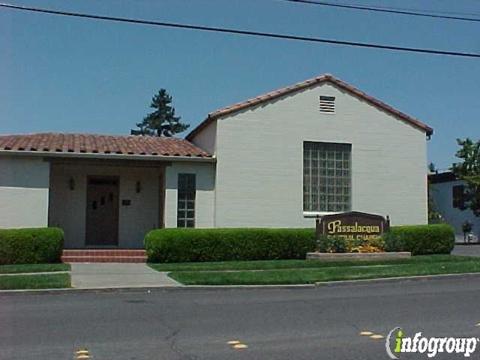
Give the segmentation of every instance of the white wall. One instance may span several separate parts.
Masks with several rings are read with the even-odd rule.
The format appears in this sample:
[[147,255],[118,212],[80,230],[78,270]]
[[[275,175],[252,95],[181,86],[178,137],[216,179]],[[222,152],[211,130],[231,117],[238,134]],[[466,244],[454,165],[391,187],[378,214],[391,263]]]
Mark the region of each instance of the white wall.
[[44,227],[48,225],[49,170],[49,163],[44,161],[40,158],[5,156],[0,156],[0,228]]
[[165,221],[165,227],[169,228],[173,228],[177,227],[177,202],[178,174],[183,173],[196,174],[196,196],[195,207],[195,227],[200,228],[208,228],[215,227],[214,218],[215,208],[214,204],[215,196],[215,165],[211,163],[191,163],[177,162],[166,168]]
[[[216,154],[217,158],[217,169],[215,226],[220,227],[308,227],[314,225],[314,220],[303,215],[303,141],[352,143],[352,210],[390,215],[393,224],[423,224],[427,222],[426,142],[425,133],[326,82],[316,87],[283,97],[272,102],[217,120]],[[319,113],[319,95],[336,96],[336,114]]]
[[199,147],[206,151],[211,155],[215,155],[216,149],[217,122],[213,121],[208,125],[199,133],[192,139],[192,142]]
[[[120,200],[125,199],[131,200],[131,206],[119,206],[119,247],[129,248],[142,247],[144,236],[149,230],[159,227],[158,207],[159,203],[159,178],[163,168],[155,168],[81,165],[63,164],[52,164],[50,207],[50,225],[63,227],[65,234],[65,248],[80,248],[85,246],[86,199],[87,181],[87,176],[120,176]],[[195,173],[197,182],[196,205],[196,227],[214,227],[214,185],[215,169],[214,164],[203,164],[180,162],[165,167],[165,227],[176,227],[177,221],[177,185],[178,173]],[[142,183],[142,190],[138,195],[135,191],[135,184],[138,180]],[[75,189],[70,191],[69,184],[70,177],[75,180]]]
[[471,210],[462,210],[453,207],[453,186],[465,184],[462,180],[460,180],[447,182],[437,183],[430,185],[431,196],[436,210],[441,214],[445,221],[454,227],[457,237],[463,241],[463,236],[462,225],[465,221],[469,221],[474,225],[472,231],[480,240],[480,217],[476,217]]
[[[159,178],[161,174],[163,165],[156,168],[147,167],[96,165],[52,164],[50,206],[50,226],[61,226],[65,232],[65,248],[80,248],[85,246],[86,204],[87,176],[119,176],[119,194],[120,198],[119,211],[119,248],[138,248],[143,247],[144,235],[152,229],[159,227],[159,195],[160,183]],[[69,182],[72,177],[75,182],[75,189],[70,191]],[[137,194],[135,186],[138,180],[141,184],[141,192]],[[131,200],[131,205],[125,206],[120,203],[124,199]]]

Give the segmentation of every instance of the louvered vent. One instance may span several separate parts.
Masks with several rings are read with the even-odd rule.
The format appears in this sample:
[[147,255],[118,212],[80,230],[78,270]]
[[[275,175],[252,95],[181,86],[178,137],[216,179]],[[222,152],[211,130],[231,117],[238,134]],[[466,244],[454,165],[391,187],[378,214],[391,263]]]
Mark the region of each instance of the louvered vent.
[[335,97],[331,96],[320,96],[320,100],[319,105],[320,112],[325,113],[334,113],[335,111]]

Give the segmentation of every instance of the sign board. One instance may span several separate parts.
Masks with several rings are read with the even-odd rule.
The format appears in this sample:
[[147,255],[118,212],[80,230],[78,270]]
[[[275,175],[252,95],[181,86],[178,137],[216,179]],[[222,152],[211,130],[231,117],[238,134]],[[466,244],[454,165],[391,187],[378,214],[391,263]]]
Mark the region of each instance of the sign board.
[[389,217],[385,218],[379,215],[365,213],[353,211],[351,212],[347,212],[317,217],[316,222],[316,234],[318,239],[321,236],[332,236],[344,238],[348,240],[368,240],[378,238],[385,232],[389,230],[390,222]]

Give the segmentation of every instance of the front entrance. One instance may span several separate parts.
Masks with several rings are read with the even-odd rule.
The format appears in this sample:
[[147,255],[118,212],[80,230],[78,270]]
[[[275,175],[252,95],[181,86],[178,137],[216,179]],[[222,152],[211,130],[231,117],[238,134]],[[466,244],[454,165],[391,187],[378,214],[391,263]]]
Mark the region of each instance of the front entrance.
[[119,182],[118,177],[97,177],[89,176],[87,179],[87,198],[86,221],[86,246],[118,246],[119,210]]

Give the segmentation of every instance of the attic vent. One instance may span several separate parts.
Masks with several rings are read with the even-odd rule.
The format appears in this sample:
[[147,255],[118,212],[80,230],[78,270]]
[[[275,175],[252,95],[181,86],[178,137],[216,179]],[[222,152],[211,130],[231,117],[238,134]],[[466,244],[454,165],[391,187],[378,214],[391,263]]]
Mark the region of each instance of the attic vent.
[[335,111],[335,97],[331,96],[320,96],[320,100],[319,105],[320,112],[325,113],[334,113]]

